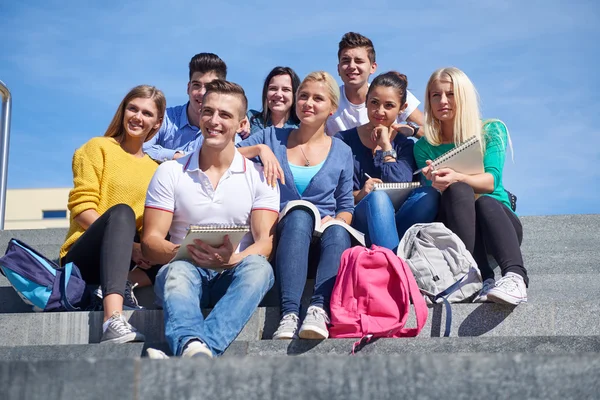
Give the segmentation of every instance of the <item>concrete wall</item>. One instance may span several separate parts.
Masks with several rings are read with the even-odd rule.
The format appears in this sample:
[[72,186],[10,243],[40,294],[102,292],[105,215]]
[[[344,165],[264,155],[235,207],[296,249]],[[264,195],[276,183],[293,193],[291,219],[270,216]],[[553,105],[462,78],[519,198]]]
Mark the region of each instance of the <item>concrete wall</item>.
[[[5,220],[5,229],[9,230],[14,229],[34,229],[69,227],[69,214],[67,208],[68,195],[71,188],[43,188],[41,189],[11,189],[7,190],[7,194]],[[43,211],[62,210],[67,211],[66,218],[43,218]]]

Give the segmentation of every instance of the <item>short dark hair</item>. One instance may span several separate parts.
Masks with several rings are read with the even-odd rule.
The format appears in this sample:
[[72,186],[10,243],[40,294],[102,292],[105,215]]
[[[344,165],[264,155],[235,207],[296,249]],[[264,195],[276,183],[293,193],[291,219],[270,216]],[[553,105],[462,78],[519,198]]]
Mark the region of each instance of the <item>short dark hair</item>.
[[406,103],[407,95],[407,89],[408,81],[406,75],[400,73],[395,71],[391,71],[378,75],[373,81],[369,87],[367,94],[368,99],[373,88],[380,86],[387,87],[395,88],[399,96],[401,105],[403,105]]
[[227,67],[224,61],[219,57],[215,54],[211,53],[199,53],[192,57],[189,63],[189,79],[191,82],[192,76],[196,72],[200,72],[201,74],[205,74],[209,72],[214,72],[217,76],[218,80],[219,79],[225,80],[227,75]]
[[285,75],[289,75],[292,83],[293,100],[289,117],[296,125],[300,123],[296,113],[296,94],[297,90],[300,85],[300,80],[298,76],[292,68],[288,67],[276,66],[278,67],[273,68],[267,76],[264,82],[262,93],[262,109],[261,114],[265,126],[268,125],[271,118],[271,111],[268,107],[267,98],[268,89],[271,79],[276,76]]
[[362,47],[366,48],[369,59],[372,65],[376,60],[376,55],[373,43],[370,39],[358,33],[353,32],[349,32],[344,34],[339,44],[338,56],[338,60],[340,59],[342,51],[348,49],[358,48]]
[[247,111],[248,102],[243,88],[239,85],[235,83],[220,79],[217,79],[206,84],[206,91],[204,95],[205,99],[209,93],[223,94],[232,95],[239,98],[242,103],[241,118],[243,118]]

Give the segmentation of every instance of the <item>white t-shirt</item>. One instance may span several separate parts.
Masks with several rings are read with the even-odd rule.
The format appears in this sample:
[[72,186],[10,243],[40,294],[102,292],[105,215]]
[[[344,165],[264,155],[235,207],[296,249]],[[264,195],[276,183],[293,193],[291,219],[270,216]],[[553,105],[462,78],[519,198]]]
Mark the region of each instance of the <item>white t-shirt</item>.
[[[206,174],[198,166],[200,148],[192,153],[177,160],[171,160],[161,164],[152,179],[148,189],[145,206],[174,213],[169,231],[171,243],[178,244],[182,242],[190,225],[221,224],[249,225],[252,210],[267,210],[279,213],[279,191],[278,186],[274,188],[268,185],[265,180],[262,167],[244,158],[236,149],[234,158],[228,170],[223,174],[215,190]],[[251,231],[242,240],[236,252],[242,251],[254,242]]]
[[[369,122],[366,105],[365,103],[357,105],[350,102],[346,96],[343,84],[340,88],[340,102],[337,111],[327,119],[325,130],[328,135],[332,136],[341,131],[347,130],[367,123]],[[397,123],[404,123],[412,112],[416,110],[420,102],[411,92],[407,90],[407,106],[404,112],[398,116]]]

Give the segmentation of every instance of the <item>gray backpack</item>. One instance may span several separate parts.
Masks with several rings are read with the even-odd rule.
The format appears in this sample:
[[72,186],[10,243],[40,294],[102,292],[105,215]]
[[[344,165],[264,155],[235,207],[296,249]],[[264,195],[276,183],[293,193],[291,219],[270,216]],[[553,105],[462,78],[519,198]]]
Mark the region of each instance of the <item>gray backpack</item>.
[[459,302],[472,299],[482,288],[482,280],[480,272],[472,256],[467,250],[460,238],[441,223],[430,223],[428,224],[415,224],[405,233],[398,246],[397,255],[408,263],[413,273],[419,287],[429,303],[454,302]]

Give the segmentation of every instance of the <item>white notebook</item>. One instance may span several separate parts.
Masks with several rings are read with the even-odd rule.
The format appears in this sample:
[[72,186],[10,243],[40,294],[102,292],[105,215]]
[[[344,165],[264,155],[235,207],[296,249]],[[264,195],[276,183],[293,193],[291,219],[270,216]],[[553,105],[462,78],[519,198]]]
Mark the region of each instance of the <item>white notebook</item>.
[[365,246],[364,234],[354,228],[339,220],[335,219],[329,220],[325,224],[321,224],[321,219],[319,211],[315,205],[305,200],[294,200],[288,202],[284,208],[280,213],[279,217],[279,221],[289,212],[294,209],[299,208],[305,209],[313,214],[315,223],[313,237],[320,237],[326,228],[332,225],[339,225],[345,228],[350,234],[353,239],[361,245]]
[[484,173],[483,156],[481,151],[480,142],[478,138],[474,136],[467,141],[436,158],[432,163],[434,169],[446,168],[450,168],[457,172],[469,175]]
[[402,182],[400,183],[378,183],[374,184],[373,190],[383,191],[387,193],[390,198],[395,209],[398,209],[401,205],[407,198],[413,189],[421,187],[421,184],[418,182]]
[[186,246],[194,244],[194,240],[198,239],[211,246],[218,247],[222,245],[224,241],[224,236],[228,235],[234,250],[236,250],[245,235],[250,232],[250,226],[246,225],[210,224],[212,225],[191,225],[175,256],[171,261],[182,260],[192,261],[192,258]]

